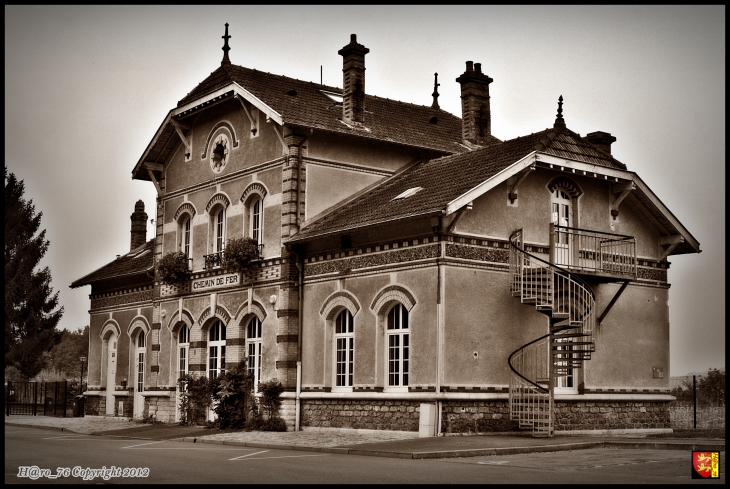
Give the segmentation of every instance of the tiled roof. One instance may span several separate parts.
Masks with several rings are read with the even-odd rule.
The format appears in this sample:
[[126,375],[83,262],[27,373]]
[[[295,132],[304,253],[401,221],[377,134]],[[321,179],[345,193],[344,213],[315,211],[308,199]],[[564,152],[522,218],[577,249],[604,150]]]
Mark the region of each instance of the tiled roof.
[[[322,90],[342,95],[342,89],[304,81],[234,65],[222,65],[178,103],[179,107],[236,82],[281,115],[285,123],[340,133],[356,135],[361,137],[438,150],[452,154],[467,150],[462,144],[461,119],[443,110],[388,99],[370,95],[365,95],[364,112],[364,122],[360,128],[351,127],[342,122],[342,106],[323,94]],[[498,138],[493,138],[493,142],[499,142]]]
[[104,280],[109,279],[132,275],[141,274],[153,269],[153,259],[154,239],[148,241],[142,246],[125,255],[121,256],[112,262],[105,265],[93,272],[75,281],[71,284],[71,288],[74,288],[99,282]]
[[[418,163],[385,181],[365,194],[349,202],[305,226],[289,241],[298,241],[317,236],[340,232],[415,216],[440,213],[449,203],[533,151],[540,151],[557,156],[613,168],[626,168],[623,164],[599,150],[568,129],[550,129],[496,144],[474,151]],[[391,200],[405,191],[417,187],[424,189],[407,198],[395,201]]]

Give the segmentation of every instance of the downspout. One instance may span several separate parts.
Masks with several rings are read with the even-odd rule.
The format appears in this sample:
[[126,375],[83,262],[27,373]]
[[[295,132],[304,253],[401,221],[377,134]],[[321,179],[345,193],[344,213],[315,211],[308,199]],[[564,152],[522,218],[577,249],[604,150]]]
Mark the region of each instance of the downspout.
[[302,341],[303,319],[303,281],[304,271],[303,260],[304,252],[301,253],[301,263],[299,254],[292,252],[296,258],[295,264],[296,264],[298,271],[298,324],[297,347],[296,397],[295,400],[295,431],[300,431],[301,405],[300,399],[302,380]]
[[[444,266],[442,262],[442,257],[445,256],[445,241],[442,241],[443,221],[442,216],[439,216],[437,234],[439,241],[439,257],[437,260],[437,353],[437,374],[435,390],[438,396],[441,391],[441,386],[443,363],[443,332],[445,320],[444,315],[443,295],[445,290],[444,283]],[[443,404],[440,400],[437,403],[436,436],[441,436],[441,423]]]

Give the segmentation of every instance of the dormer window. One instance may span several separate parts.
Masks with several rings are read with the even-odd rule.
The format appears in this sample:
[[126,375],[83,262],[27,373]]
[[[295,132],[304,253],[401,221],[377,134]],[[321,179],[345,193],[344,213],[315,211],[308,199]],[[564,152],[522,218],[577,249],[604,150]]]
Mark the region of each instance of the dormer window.
[[424,189],[421,187],[413,187],[403,192],[397,196],[392,199],[392,201],[401,200],[410,197],[414,195]]
[[329,98],[329,99],[338,104],[342,104],[344,99],[343,95],[333,92],[326,91],[324,90],[320,90],[320,94],[321,93]]

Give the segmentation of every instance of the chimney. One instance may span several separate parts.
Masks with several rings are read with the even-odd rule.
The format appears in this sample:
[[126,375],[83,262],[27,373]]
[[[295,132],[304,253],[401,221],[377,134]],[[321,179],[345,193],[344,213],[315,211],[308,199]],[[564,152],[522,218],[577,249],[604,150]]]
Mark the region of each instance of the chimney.
[[461,84],[462,116],[462,136],[465,141],[480,145],[487,143],[491,135],[491,118],[489,84],[494,80],[481,72],[481,63],[466,61],[466,71],[455,80]]
[[365,56],[370,50],[356,41],[356,34],[351,34],[351,42],[337,52],[343,57],[343,121],[349,124],[356,123],[354,124],[363,123],[365,91]]
[[133,213],[130,217],[131,221],[131,234],[130,251],[133,250],[146,243],[146,224],[148,216],[144,211],[144,203],[142,200],[138,200],[135,205],[135,209]]
[[595,131],[597,132],[590,133],[585,136],[585,139],[592,144],[596,146],[601,150],[611,155],[611,144],[616,141],[616,137],[613,137],[610,133],[599,131]]

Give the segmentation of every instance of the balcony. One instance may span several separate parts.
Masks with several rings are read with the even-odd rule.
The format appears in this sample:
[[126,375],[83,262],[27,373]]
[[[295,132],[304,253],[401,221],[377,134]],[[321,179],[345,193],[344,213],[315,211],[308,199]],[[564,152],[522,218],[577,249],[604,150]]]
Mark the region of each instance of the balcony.
[[[209,270],[221,267],[224,258],[225,250],[220,252],[214,253],[203,256],[204,260],[204,269]],[[251,261],[257,261],[261,260],[264,244],[257,244],[257,250],[256,257]]]
[[579,275],[589,275],[603,281],[637,279],[636,238],[629,236],[555,225],[550,224],[550,262]]

